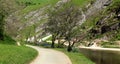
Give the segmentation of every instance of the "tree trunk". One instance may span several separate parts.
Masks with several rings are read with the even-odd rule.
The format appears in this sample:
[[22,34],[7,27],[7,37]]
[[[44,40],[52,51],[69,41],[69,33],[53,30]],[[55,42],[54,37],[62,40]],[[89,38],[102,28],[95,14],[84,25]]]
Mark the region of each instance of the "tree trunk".
[[75,42],[73,42],[71,46],[72,48],[74,46]]
[[65,41],[61,43],[61,46],[63,46],[66,41]]
[[[1,33],[0,34],[0,40],[2,40],[3,42],[4,38],[4,37],[3,33]],[[1,30],[0,31],[1,32]]]
[[0,13],[0,40],[4,40],[4,15]]
[[60,43],[60,39],[58,39],[58,44],[57,48],[60,48],[61,47]]
[[71,42],[69,40],[69,44],[67,50],[69,52],[71,52],[72,51]]
[[35,34],[34,39],[34,44],[37,45],[37,38]]
[[52,48],[56,47],[54,46],[54,42],[52,42],[51,47]]
[[72,47],[70,46],[69,45],[67,51],[70,52],[72,51]]
[[52,35],[52,41],[51,48],[52,48],[56,47],[54,46],[55,42],[55,37],[56,36]]

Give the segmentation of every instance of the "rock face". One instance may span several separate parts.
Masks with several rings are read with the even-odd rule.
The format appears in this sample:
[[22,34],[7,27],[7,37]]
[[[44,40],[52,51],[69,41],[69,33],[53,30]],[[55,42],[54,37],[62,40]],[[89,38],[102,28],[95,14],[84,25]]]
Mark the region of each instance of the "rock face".
[[[47,22],[48,14],[46,11],[48,11],[46,10],[52,8],[52,6],[50,5],[46,5],[46,6],[39,8],[35,10],[31,11],[27,13],[21,14],[21,10],[18,11],[10,15],[6,20],[7,22],[6,23],[6,27],[5,25],[6,29],[6,33],[16,39],[19,39],[22,35],[24,37],[25,36],[24,33],[29,32],[27,33],[31,32],[35,32],[36,33],[32,35],[29,35],[29,39],[33,39],[34,41],[34,35],[38,38],[39,37],[41,36],[43,31],[42,30],[44,27],[44,23],[46,23]],[[69,1],[71,0],[61,0],[59,1],[53,6],[58,7],[59,7]]]
[[[90,8],[91,9],[87,11],[89,12],[85,14],[88,15],[87,18],[89,17],[89,15],[93,14],[100,10],[102,11],[98,12],[98,14],[99,12],[98,17],[95,17],[99,20],[95,21],[95,25],[94,26],[90,31],[90,32],[93,36],[94,38],[96,34],[98,37],[98,35],[102,35],[107,33],[111,33],[110,32],[115,34],[113,35],[114,37],[116,33],[119,32],[120,27],[120,23],[119,20],[120,22],[119,18],[120,20],[119,16],[120,8],[119,4],[117,4],[118,2],[114,4],[113,5],[113,1],[111,0],[96,0],[95,4],[93,4],[94,6]],[[96,12],[92,12],[94,13],[91,12],[95,10],[96,8]],[[109,36],[111,37],[112,34],[108,35],[106,36]],[[97,6],[100,5],[102,6]],[[99,1],[99,5],[98,3]]]
[[[86,15],[88,19],[90,17],[98,12],[104,9],[103,8],[107,7],[105,6],[107,4],[109,5],[111,3],[112,0],[97,0],[94,3],[91,3],[91,6],[88,9],[86,13]],[[109,4],[108,3],[109,3]]]
[[[117,21],[120,21],[120,7],[116,10],[113,9],[112,12],[109,12],[109,9],[107,13],[105,10],[106,14],[106,15],[99,12],[105,11],[103,10],[106,9],[111,5],[112,1],[113,0],[95,0],[91,2],[87,5],[86,6],[87,9],[84,12],[84,9],[80,8],[81,14],[79,22],[79,25],[81,25],[86,21],[94,16],[96,16],[98,13],[99,15],[100,16],[96,18],[98,19],[97,22],[95,17],[95,21],[89,21],[92,22],[96,22],[93,24],[95,24],[94,26],[90,26],[89,29],[87,29],[90,34],[91,34],[90,36],[96,37],[96,35],[103,34],[107,33],[108,32],[116,30],[114,31],[116,31],[120,29],[120,22]],[[33,32],[36,33],[31,35],[30,34],[29,39],[33,39],[33,41],[35,37],[34,36],[38,37],[37,38],[41,36],[43,31],[41,30],[45,27],[44,22],[45,24],[48,20],[48,12],[47,14],[46,9],[51,9],[49,8],[53,9],[54,8],[50,5],[46,5],[46,6],[40,8],[29,12],[25,14],[19,15],[20,11],[18,11],[12,14],[6,19],[7,23],[6,24],[6,32],[9,32],[7,33],[15,38],[18,38],[22,36],[27,36],[23,33],[27,33],[27,31],[29,31],[28,33],[29,35],[29,32]],[[55,7],[60,7],[70,0],[61,0],[59,1],[53,6]],[[85,29],[86,29],[86,27],[82,27]],[[34,29],[32,29],[29,28],[33,28]],[[29,30],[27,29],[31,29],[30,30]],[[32,30],[34,31],[31,31]]]
[[[48,18],[47,14],[44,13],[44,10],[48,8],[49,8],[49,6],[45,6],[47,7],[44,7],[34,11],[32,11],[22,16],[20,15],[15,15],[19,13],[20,12],[17,12],[11,15],[6,19],[7,23],[6,27],[6,31],[9,31],[8,35],[9,34],[14,37],[15,37],[19,34],[17,32],[24,30],[24,29],[32,26],[38,23],[38,24],[43,23],[39,21],[46,20]],[[35,32],[39,32],[41,29],[42,26],[43,28],[43,24],[39,25],[40,26],[36,25]],[[10,34],[10,31],[15,31],[13,32],[15,33],[11,32]],[[15,34],[16,35],[11,35],[13,34]],[[24,18],[25,20],[26,21],[23,20]]]
[[16,39],[20,39],[22,37],[26,37],[24,33],[28,33],[27,34],[31,32],[31,33],[33,34],[28,36],[32,38],[34,34],[33,33],[34,32],[37,38],[38,37],[42,34],[42,28],[44,27],[43,22],[44,24],[47,20],[48,16],[46,12],[44,11],[46,10],[51,7],[49,6],[49,4],[48,6],[43,7],[33,11],[27,12],[29,13],[21,14],[21,10],[14,13],[9,16],[6,20],[7,22],[6,23],[6,27],[5,25],[7,34],[11,36]]

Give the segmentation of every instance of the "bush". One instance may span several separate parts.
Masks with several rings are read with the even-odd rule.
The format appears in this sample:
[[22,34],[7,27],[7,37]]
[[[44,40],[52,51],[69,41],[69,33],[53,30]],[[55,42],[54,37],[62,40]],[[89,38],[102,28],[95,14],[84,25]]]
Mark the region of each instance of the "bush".
[[5,44],[16,44],[16,41],[9,36],[7,35],[4,36],[4,41],[0,41],[0,43]]
[[79,52],[79,48],[73,47],[72,52]]

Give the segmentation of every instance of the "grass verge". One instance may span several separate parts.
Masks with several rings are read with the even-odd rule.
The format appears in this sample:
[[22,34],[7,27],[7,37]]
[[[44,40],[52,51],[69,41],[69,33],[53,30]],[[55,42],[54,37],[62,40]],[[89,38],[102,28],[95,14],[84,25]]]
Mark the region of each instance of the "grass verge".
[[84,56],[84,55],[79,52],[68,52],[64,49],[57,49],[59,48],[55,49],[63,52],[71,59],[72,63],[73,64],[96,64],[94,63],[90,60]]
[[23,46],[19,46],[11,45],[0,44],[0,64],[29,64],[31,60],[33,60],[37,55],[37,51],[31,48]]

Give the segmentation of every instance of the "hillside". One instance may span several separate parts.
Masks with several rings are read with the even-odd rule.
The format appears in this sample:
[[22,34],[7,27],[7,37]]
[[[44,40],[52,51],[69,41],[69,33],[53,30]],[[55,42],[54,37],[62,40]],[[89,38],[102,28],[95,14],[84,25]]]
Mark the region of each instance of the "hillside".
[[[33,42],[34,38],[35,35],[38,39],[38,40],[43,37],[45,37],[43,36],[45,35],[41,36],[43,31],[42,28],[44,27],[44,23],[46,23],[48,16],[47,16],[49,11],[47,10],[49,9],[56,6],[60,6],[61,4],[67,2],[63,0],[64,1],[54,0],[46,0],[48,1],[42,0],[36,0],[32,1],[26,0],[22,0],[20,1],[18,0],[18,4],[26,6],[23,9],[16,12],[12,14],[6,19],[7,21],[6,30],[7,34],[11,35],[11,36],[19,41],[20,40],[26,39],[27,38],[31,38]],[[74,0],[73,3],[74,3],[78,6],[80,7],[84,7],[87,2],[88,4],[89,0],[88,1],[86,0],[85,1],[81,0]]]
[[[102,42],[103,41],[116,41],[120,39],[119,33],[119,4],[115,4],[120,2],[119,1],[119,0],[85,0],[73,0],[72,3],[77,6],[81,9],[82,16],[79,20],[80,24],[80,30],[82,30],[78,33],[85,33],[86,38],[83,39],[82,42],[86,41],[93,42],[97,40]],[[7,21],[6,29],[6,33],[10,35],[17,40],[20,41],[28,40],[29,41],[34,42],[36,38],[36,41],[38,41],[42,38],[47,35],[49,35],[49,33],[43,34],[44,30],[42,29],[46,26],[44,24],[48,21],[48,17],[49,9],[51,9],[55,7],[56,6],[60,7],[60,6],[70,0],[46,0],[48,1],[42,0],[30,0],[32,1],[26,0],[17,0],[18,4],[20,5],[24,5],[24,8],[12,14],[6,19]],[[83,37],[82,34],[81,37]],[[92,40],[94,41],[91,41]]]
[[119,14],[120,9],[119,11],[119,5],[120,1],[119,0],[115,0],[111,1],[113,0],[107,0],[109,1],[106,0],[107,3],[105,4],[104,5],[102,10],[98,9],[99,11],[99,12],[94,14],[94,15],[91,16],[93,17],[88,18],[88,20],[83,24],[81,28],[87,32],[87,34],[88,38],[85,38],[89,40],[92,39],[92,40],[90,41],[95,42],[99,45],[103,45],[101,44],[108,45],[117,45],[120,43],[115,41],[119,41],[119,20],[120,22],[119,17],[120,19]]
[[[118,56],[120,55],[119,53],[117,54],[115,49],[113,48],[118,48],[117,51],[120,52],[119,47],[120,49],[120,0],[11,0],[9,3],[9,0],[0,0],[0,50],[2,50],[0,53],[0,64],[26,64],[30,63],[33,58],[38,57],[38,59],[36,58],[37,61],[33,61],[33,62],[37,62],[39,63],[41,57],[41,63],[42,61],[47,62],[50,57],[50,62],[57,63],[56,61],[63,60],[61,56],[55,52],[50,51],[50,49],[46,50],[48,48],[54,49],[62,52],[66,54],[71,61],[70,63],[77,64],[81,63],[82,64],[94,64],[95,61],[96,63],[97,64],[105,64],[109,64],[108,58],[111,57],[110,62],[112,64],[116,63],[119,64],[114,60],[119,60]],[[84,54],[88,57],[87,59],[83,54]],[[55,61],[52,61],[56,59],[57,58],[59,58]],[[63,61],[63,63],[64,63],[68,61]],[[32,47],[35,49],[28,48]],[[38,48],[40,47],[45,47],[43,48]],[[26,47],[25,45],[30,46]],[[32,46],[32,45],[36,45],[37,46]],[[109,56],[109,55],[113,55],[114,56]],[[90,59],[92,60],[88,59],[88,58],[92,58]],[[34,50],[36,49],[37,51]]]

